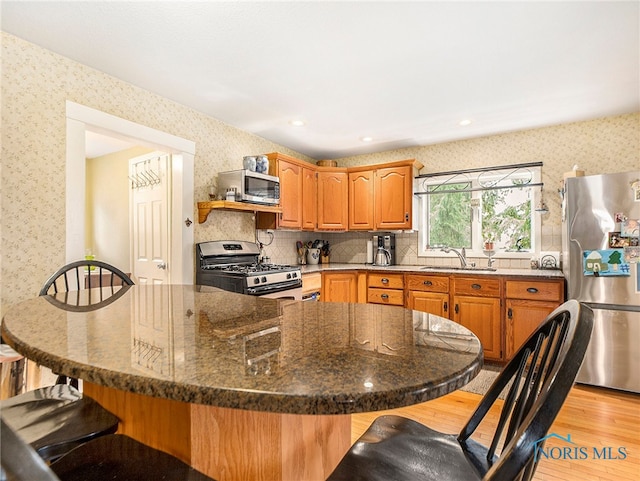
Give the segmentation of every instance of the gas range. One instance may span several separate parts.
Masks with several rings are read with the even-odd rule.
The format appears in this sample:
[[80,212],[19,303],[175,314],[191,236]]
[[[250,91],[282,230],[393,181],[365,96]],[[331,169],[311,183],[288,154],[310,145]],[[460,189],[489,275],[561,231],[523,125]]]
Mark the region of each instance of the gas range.
[[285,297],[299,297],[298,293],[293,291],[300,291],[302,285],[300,268],[296,266],[269,264],[264,264],[259,262],[260,249],[255,243],[242,241],[212,241],[196,244],[196,255],[198,262],[196,270],[196,284],[217,287],[228,291],[261,296],[265,295]]

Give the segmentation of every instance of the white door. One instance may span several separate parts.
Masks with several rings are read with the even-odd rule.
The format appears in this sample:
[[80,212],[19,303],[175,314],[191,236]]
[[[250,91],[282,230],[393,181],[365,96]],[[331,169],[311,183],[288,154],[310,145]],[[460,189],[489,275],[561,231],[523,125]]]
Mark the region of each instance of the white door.
[[170,212],[169,191],[171,183],[169,178],[171,171],[171,155],[161,152],[155,152],[129,160],[129,180],[131,184],[130,197],[131,220],[132,262],[134,281],[139,285],[152,284],[163,284],[169,282],[170,256],[169,234],[170,228]]

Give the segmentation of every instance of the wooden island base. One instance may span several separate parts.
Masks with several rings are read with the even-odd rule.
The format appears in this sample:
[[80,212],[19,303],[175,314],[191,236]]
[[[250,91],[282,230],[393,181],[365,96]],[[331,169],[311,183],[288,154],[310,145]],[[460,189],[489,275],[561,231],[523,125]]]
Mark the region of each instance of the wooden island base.
[[83,391],[122,420],[118,431],[146,444],[174,455],[218,481],[246,480],[283,481],[325,480],[351,446],[351,415],[298,415],[258,412],[187,403],[132,393],[85,382]]

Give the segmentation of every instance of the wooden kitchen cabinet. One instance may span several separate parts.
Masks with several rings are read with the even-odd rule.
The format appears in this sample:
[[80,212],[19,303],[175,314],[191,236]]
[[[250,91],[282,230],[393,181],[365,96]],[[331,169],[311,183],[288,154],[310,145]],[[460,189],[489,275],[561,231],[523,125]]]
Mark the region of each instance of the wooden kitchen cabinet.
[[316,169],[311,167],[302,167],[302,217],[301,224],[303,230],[315,230],[317,225],[317,216],[318,212],[317,205],[317,184]]
[[349,230],[375,230],[374,193],[374,170],[365,170],[363,171],[349,172],[348,177],[349,186],[348,199],[348,205],[349,211],[348,215],[349,223]]
[[367,278],[367,302],[370,303],[400,306],[404,306],[404,275],[400,273],[390,274],[392,273],[370,273]]
[[343,231],[348,229],[348,175],[346,171],[333,170],[329,171],[319,170],[317,173],[317,230],[338,230]]
[[277,174],[280,180],[280,203],[282,210],[277,223],[278,227],[289,228],[296,228],[300,229],[302,226],[302,174],[303,168],[299,165],[280,158],[277,165]]
[[405,283],[407,291],[407,308],[437,315],[442,317],[449,318],[449,296],[450,280],[448,276],[428,275],[406,275],[405,279]]
[[412,229],[413,166],[409,165],[377,169],[375,173],[375,202],[375,221],[376,229],[389,230]]
[[505,354],[506,360],[510,359],[524,342],[545,318],[557,307],[564,302],[564,279],[544,280],[505,280],[505,321],[506,325],[505,334]]
[[470,277],[457,277],[453,278],[453,295],[452,299],[453,309],[451,319],[459,323],[473,332],[483,345],[485,359],[502,360],[502,344],[501,339],[502,335],[501,310],[501,280],[497,278],[481,277],[476,278]]
[[423,166],[412,159],[370,166],[353,167],[348,169],[349,175],[349,230],[396,230],[412,228],[413,185],[414,174]]
[[339,272],[322,272],[322,301],[327,302],[339,302],[356,303],[358,299],[357,273],[353,271]]

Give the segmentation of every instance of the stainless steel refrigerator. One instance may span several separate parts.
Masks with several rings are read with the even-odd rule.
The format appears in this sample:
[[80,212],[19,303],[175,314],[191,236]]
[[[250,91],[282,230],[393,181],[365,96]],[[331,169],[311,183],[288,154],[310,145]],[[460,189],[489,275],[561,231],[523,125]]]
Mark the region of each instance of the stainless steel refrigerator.
[[634,392],[640,392],[640,274],[638,270],[638,221],[640,217],[640,171],[634,172],[568,178],[565,182],[563,204],[563,269],[567,282],[567,297],[589,304],[595,310],[594,328],[589,347],[577,380],[582,383],[619,389]]

